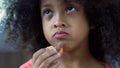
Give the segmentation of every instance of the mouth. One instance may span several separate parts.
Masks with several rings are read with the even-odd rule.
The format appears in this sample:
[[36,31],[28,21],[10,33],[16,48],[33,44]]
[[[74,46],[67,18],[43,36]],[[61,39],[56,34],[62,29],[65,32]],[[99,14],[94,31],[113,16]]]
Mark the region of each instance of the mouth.
[[69,33],[62,31],[58,32],[57,31],[54,35],[54,38],[58,39],[62,39],[66,38],[69,34]]

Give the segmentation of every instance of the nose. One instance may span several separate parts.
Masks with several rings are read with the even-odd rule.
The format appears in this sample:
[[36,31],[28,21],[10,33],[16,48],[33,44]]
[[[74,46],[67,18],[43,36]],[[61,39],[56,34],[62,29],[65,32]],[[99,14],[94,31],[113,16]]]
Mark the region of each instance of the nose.
[[63,16],[60,16],[60,15],[56,17],[55,20],[54,24],[54,28],[62,28],[67,27],[67,24],[64,17],[63,19]]
[[60,28],[66,27],[65,23],[61,22],[57,23],[59,22],[55,23],[54,24],[54,28],[55,28],[62,27]]

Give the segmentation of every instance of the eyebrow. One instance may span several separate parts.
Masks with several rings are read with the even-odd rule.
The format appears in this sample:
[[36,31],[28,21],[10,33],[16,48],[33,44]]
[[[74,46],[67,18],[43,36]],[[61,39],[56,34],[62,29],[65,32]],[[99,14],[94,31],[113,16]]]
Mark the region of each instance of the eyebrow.
[[70,3],[75,1],[69,0],[63,0],[64,3]]
[[53,5],[48,4],[45,4],[41,5],[41,7],[51,7]]
[[85,0],[63,0],[64,3],[69,3],[80,4],[82,5],[83,4],[87,1]]
[[45,0],[43,1],[41,0],[40,4],[41,2],[40,7],[51,7],[53,5],[49,4],[49,2],[46,2],[49,0]]
[[63,0],[64,3],[78,3],[75,1],[79,1],[77,0]]

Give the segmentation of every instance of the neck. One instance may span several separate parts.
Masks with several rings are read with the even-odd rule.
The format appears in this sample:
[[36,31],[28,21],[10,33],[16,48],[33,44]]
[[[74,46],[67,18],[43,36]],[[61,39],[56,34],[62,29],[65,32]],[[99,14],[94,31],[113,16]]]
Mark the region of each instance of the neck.
[[[98,65],[99,66],[101,65],[97,62],[99,61],[97,61],[93,58],[89,52],[88,46],[87,42],[86,44],[81,45],[81,47],[77,47],[77,48],[73,50],[68,52],[64,52],[64,53],[61,57],[60,59],[61,63],[61,67],[59,68],[94,68],[97,67],[95,68],[99,68],[99,67],[95,66],[94,64]],[[90,67],[91,65],[94,66],[96,67],[94,67]],[[103,67],[100,67],[101,68]]]

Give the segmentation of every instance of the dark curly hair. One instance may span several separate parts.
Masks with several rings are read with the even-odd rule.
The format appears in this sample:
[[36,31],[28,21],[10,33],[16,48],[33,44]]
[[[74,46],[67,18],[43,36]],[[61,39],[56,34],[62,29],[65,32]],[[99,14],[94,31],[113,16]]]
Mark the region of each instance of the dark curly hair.
[[[119,68],[120,62],[120,0],[73,0],[75,1],[84,7],[85,13],[90,25],[95,25],[95,28],[90,31],[89,37],[90,45],[89,44],[91,54],[97,59],[101,61],[106,62],[112,64],[115,68]],[[7,22],[6,29],[9,29],[8,36],[8,40],[7,40],[10,44],[10,40],[14,41],[15,43],[18,39],[20,40],[21,38],[22,42],[22,43],[20,42],[16,45],[23,44],[18,47],[20,47],[25,48],[29,46],[28,44],[31,44],[33,52],[41,48],[48,46],[49,44],[46,40],[44,36],[42,28],[42,24],[40,10],[40,4],[39,0],[15,0],[17,1],[13,2],[7,10],[7,12],[9,15]],[[63,0],[66,1],[72,1],[70,0]]]

